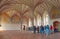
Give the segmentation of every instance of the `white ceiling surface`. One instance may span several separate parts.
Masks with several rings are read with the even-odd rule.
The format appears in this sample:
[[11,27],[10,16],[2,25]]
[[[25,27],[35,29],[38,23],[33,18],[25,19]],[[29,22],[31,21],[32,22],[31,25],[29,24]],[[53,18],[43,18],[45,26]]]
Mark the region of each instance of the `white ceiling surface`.
[[[60,8],[60,0],[2,0],[0,3],[0,12],[3,11],[1,12],[10,10],[12,11],[14,10],[18,11],[21,15],[31,16],[31,13],[34,13],[31,11],[35,11],[33,12],[38,13],[42,15],[44,12],[45,11],[50,11],[53,6],[58,7],[56,8]],[[13,15],[11,13],[8,14]],[[8,9],[9,10],[7,10],[7,9]]]

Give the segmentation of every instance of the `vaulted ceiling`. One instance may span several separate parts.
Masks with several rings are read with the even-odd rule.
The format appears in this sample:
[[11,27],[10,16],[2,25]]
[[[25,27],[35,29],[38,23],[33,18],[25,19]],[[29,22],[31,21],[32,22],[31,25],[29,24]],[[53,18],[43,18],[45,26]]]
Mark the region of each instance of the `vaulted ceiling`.
[[23,16],[27,17],[25,18],[32,17],[34,13],[34,15],[38,14],[43,15],[44,11],[49,11],[47,12],[51,11],[52,7],[60,8],[60,0],[0,0],[0,11],[1,13],[6,12],[7,12],[7,13],[10,17],[16,13],[18,14],[18,16],[24,15],[22,16],[25,17]]

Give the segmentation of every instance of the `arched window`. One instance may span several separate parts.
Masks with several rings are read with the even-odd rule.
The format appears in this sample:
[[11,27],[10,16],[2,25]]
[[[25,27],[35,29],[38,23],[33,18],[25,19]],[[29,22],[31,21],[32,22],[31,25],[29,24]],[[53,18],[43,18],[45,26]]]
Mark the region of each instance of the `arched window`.
[[38,14],[34,19],[34,25],[37,26],[41,26],[41,16]]
[[41,26],[41,16],[39,14],[37,17],[37,25],[40,26]]
[[47,25],[49,25],[49,16],[47,11],[45,11],[43,15],[44,21],[44,26]]
[[30,17],[29,19],[29,27],[33,26],[32,25],[32,21]]

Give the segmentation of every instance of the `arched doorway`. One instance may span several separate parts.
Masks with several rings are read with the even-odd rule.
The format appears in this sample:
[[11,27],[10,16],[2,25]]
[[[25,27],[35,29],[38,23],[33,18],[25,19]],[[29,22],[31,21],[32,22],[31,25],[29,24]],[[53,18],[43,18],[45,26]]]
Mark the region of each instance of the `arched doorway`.
[[54,32],[56,28],[57,31],[60,31],[59,27],[60,29],[59,22],[60,21],[54,21],[53,24],[54,28]]

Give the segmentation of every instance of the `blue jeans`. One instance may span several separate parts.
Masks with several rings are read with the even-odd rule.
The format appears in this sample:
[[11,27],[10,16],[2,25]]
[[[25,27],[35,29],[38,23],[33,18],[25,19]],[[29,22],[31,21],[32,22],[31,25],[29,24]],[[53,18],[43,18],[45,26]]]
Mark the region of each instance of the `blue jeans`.
[[36,30],[34,30],[34,33],[36,33]]
[[50,34],[50,30],[48,29],[47,30],[46,28],[45,33],[47,36]]

